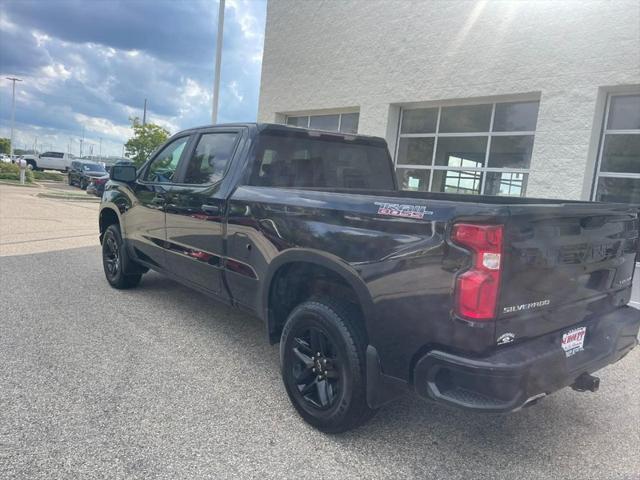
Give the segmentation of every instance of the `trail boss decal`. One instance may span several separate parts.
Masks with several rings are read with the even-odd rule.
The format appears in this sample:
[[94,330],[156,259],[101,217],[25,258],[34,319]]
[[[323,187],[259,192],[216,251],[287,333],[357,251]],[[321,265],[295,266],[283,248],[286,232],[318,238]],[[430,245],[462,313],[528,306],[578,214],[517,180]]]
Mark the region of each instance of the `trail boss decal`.
[[374,202],[377,207],[378,205],[378,215],[384,215],[407,218],[418,219],[423,219],[425,215],[433,215],[433,211],[426,210],[426,206],[401,204],[381,202]]
[[545,306],[551,304],[549,299],[539,301],[520,305],[503,307],[503,313],[512,313],[517,312],[524,311]]

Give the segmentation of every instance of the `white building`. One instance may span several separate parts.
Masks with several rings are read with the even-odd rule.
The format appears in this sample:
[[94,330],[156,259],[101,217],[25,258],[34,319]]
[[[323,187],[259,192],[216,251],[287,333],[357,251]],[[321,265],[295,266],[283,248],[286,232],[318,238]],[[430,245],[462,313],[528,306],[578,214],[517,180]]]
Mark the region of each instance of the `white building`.
[[[640,204],[640,2],[636,0],[594,1],[493,0],[469,1],[445,0],[422,1],[336,0],[325,1],[269,0],[258,120],[386,137],[403,189],[624,201]],[[640,303],[640,284],[635,281],[634,301]]]
[[393,1],[359,0],[325,1],[269,0],[258,120],[281,122],[386,137],[403,187],[408,189],[578,199],[609,199],[640,203],[640,4],[639,0],[591,1],[454,1]]

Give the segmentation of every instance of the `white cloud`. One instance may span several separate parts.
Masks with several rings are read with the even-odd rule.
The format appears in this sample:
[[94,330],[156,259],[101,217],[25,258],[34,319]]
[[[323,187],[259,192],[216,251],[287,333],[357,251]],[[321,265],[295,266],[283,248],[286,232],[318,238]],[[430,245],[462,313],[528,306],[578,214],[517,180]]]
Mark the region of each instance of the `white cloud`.
[[129,125],[118,125],[105,118],[95,117],[91,117],[77,112],[74,116],[77,122],[81,125],[85,127],[87,131],[96,133],[97,134],[107,136],[125,141],[133,133]]
[[230,82],[229,87],[231,92],[236,99],[237,101],[242,102],[244,98],[239,89],[239,87],[238,82],[234,80],[234,81]]
[[64,65],[60,63],[48,65],[42,68],[41,73],[46,77],[53,79],[58,79],[65,80],[71,77],[71,71],[67,69]]
[[46,34],[35,31],[33,31],[32,34],[36,40],[38,48],[43,46],[51,40],[51,38],[47,35]]
[[259,25],[257,17],[251,13],[252,9],[251,2],[244,0],[227,0],[226,5],[233,9],[236,18],[241,28],[243,35],[248,39],[261,39],[264,35],[263,28]]

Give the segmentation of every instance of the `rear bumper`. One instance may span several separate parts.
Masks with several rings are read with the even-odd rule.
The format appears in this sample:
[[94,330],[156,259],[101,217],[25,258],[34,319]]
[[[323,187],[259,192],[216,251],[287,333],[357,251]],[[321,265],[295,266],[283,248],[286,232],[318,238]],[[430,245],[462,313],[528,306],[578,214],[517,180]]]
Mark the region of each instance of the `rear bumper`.
[[488,412],[506,412],[518,409],[534,402],[543,396],[573,384],[580,375],[594,372],[621,359],[637,345],[640,325],[640,311],[630,307],[622,307],[608,314],[587,320],[576,326],[587,326],[583,350],[567,358],[561,346],[562,331],[510,346],[501,347],[491,356],[480,358],[469,358],[435,350],[429,352],[418,361],[413,371],[413,384],[418,394],[427,399],[465,409]]

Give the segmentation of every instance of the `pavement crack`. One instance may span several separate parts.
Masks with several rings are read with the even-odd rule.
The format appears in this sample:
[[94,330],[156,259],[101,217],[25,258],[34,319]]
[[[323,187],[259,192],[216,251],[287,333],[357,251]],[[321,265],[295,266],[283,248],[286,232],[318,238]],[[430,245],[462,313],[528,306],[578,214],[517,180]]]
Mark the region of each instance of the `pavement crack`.
[[4,243],[0,242],[0,246],[14,245],[19,244],[31,243],[47,241],[73,238],[77,238],[93,236],[97,236],[97,233],[90,233],[92,234],[76,235],[71,236],[51,237],[42,239],[30,240],[12,242],[8,242]]

